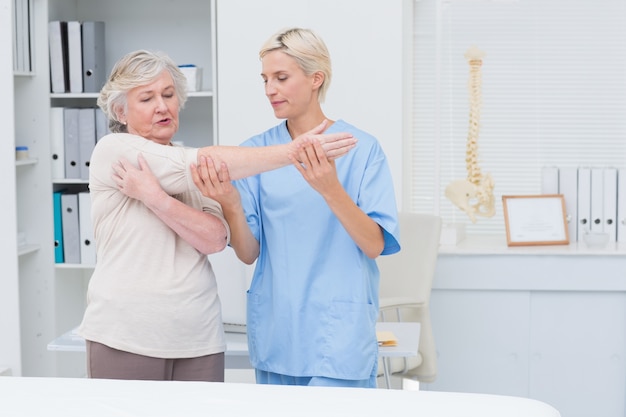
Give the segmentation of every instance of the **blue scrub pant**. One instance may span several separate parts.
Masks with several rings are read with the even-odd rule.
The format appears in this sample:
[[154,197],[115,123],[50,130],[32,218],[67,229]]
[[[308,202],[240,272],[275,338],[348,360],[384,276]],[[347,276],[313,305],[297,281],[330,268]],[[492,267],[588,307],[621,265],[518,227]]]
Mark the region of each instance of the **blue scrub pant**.
[[286,375],[255,369],[256,383],[261,384],[286,385],[318,386],[337,387],[375,388],[377,388],[376,374],[377,372],[377,360],[369,378],[362,380],[352,380],[338,379],[319,376],[307,377],[299,377]]

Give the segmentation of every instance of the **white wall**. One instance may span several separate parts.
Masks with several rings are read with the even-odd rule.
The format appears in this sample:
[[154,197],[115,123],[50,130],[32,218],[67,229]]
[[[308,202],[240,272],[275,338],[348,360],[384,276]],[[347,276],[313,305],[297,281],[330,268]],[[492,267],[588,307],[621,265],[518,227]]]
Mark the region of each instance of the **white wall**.
[[[401,198],[403,182],[403,93],[410,90],[403,87],[403,52],[405,0],[388,0],[384,2],[372,0],[217,0],[217,47],[218,143],[224,145],[237,145],[246,139],[279,123],[264,94],[258,51],[266,39],[281,28],[297,26],[313,29],[323,38],[329,49],[333,66],[333,77],[323,108],[330,119],[343,119],[372,134],[378,138],[388,158],[393,177],[398,207],[402,206]],[[245,318],[245,294],[252,271],[238,262],[233,251],[228,250],[223,253],[210,257],[215,266],[225,321]]]
[[324,107],[327,116],[333,119],[341,118],[376,136],[381,143],[390,162],[398,204],[401,205],[402,178],[403,88],[403,0],[344,0],[340,1],[328,0],[217,0],[218,104],[218,140],[220,144],[237,145],[254,134],[262,132],[278,123],[264,94],[258,51],[265,40],[279,29],[292,26],[312,28],[323,38],[329,48],[333,65],[333,77]]

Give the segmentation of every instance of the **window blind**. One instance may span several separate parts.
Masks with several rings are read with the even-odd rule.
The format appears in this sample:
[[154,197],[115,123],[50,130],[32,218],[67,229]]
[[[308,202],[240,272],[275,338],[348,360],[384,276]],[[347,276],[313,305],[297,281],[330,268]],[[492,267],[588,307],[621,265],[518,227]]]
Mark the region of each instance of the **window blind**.
[[[621,0],[521,0],[517,1],[419,0],[414,3],[412,135],[409,202],[411,211],[439,213],[446,223],[467,223],[467,233],[482,234],[504,232],[501,195],[524,195],[541,193],[541,167],[610,166],[620,168],[626,165],[626,3]],[[489,173],[495,182],[496,216],[489,218],[479,217],[475,224],[444,196],[445,187],[454,180],[466,178],[465,152],[469,126],[469,65],[463,55],[473,45],[485,53],[482,68],[482,100],[478,146],[479,166],[483,174]]]

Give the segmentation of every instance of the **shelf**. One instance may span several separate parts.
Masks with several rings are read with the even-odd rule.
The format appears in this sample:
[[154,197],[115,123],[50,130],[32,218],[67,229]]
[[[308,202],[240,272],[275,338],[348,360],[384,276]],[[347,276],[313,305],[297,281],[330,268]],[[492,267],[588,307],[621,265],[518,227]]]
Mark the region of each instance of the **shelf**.
[[40,245],[32,244],[25,244],[27,245],[22,245],[18,247],[18,256],[22,256],[31,253],[38,251],[40,249]]
[[199,91],[197,92],[189,92],[188,95],[189,98],[200,97],[211,97],[213,96],[213,92],[211,91]]
[[[100,93],[50,93],[50,98],[57,99],[97,99]],[[198,91],[196,92],[188,92],[188,98],[199,97],[213,97],[213,91]]]
[[89,99],[97,99],[99,95],[99,93],[50,93],[50,98],[70,99],[74,98]]
[[17,77],[33,77],[37,75],[35,72],[18,71],[14,71],[13,75]]
[[[225,332],[227,345],[225,355],[225,368],[230,369],[249,369],[250,365],[248,353],[247,334],[243,333],[233,333]],[[84,339],[78,335],[76,327],[53,340],[47,346],[47,351],[83,353],[86,351],[86,344]]]
[[[47,348],[50,351],[77,352],[85,352],[86,348],[85,340],[78,334],[76,327],[65,333],[48,343]],[[247,334],[243,333],[233,333],[225,332],[225,334],[227,345],[226,356],[239,356],[244,357],[247,363],[248,350],[247,339]],[[246,364],[249,368],[249,363]]]
[[49,351],[80,352],[85,352],[86,348],[85,340],[77,334],[77,328],[74,328],[55,339],[46,346]]
[[94,269],[95,265],[78,264],[62,263],[55,263],[55,268],[58,269],[72,269],[76,270],[89,269]]
[[476,235],[472,236],[468,236],[463,240],[455,245],[441,245],[439,249],[439,255],[442,256],[458,255],[463,256],[474,256],[479,255],[488,256],[492,255],[525,256],[570,256],[574,257],[583,256],[597,256],[622,257],[626,256],[626,242],[610,242],[603,248],[588,247],[584,242],[575,242],[565,245],[547,245],[519,246],[511,247],[507,246],[506,237],[503,235]]
[[83,179],[53,179],[53,184],[84,184],[88,185],[89,184],[89,180]]
[[30,165],[34,165],[38,163],[38,159],[36,158],[27,158],[29,159],[20,160],[16,160],[15,162],[16,166],[23,166]]

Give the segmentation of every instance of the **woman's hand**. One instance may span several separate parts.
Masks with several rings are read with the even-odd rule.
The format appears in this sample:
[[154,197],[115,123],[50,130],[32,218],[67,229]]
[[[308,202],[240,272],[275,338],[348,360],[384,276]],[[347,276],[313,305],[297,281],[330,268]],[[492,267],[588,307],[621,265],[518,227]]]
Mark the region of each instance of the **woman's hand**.
[[123,158],[118,163],[113,165],[113,178],[121,192],[129,197],[140,201],[171,229],[184,240],[200,252],[204,254],[216,253],[224,249],[227,243],[227,231],[222,221],[214,215],[192,207],[167,194],[162,188],[143,156],[138,154],[138,169],[127,160]]
[[137,160],[139,167],[138,169],[126,159],[123,158],[112,166],[114,172],[112,177],[121,192],[127,196],[138,200],[149,206],[154,204],[167,195],[152,172],[144,157],[139,153]]

